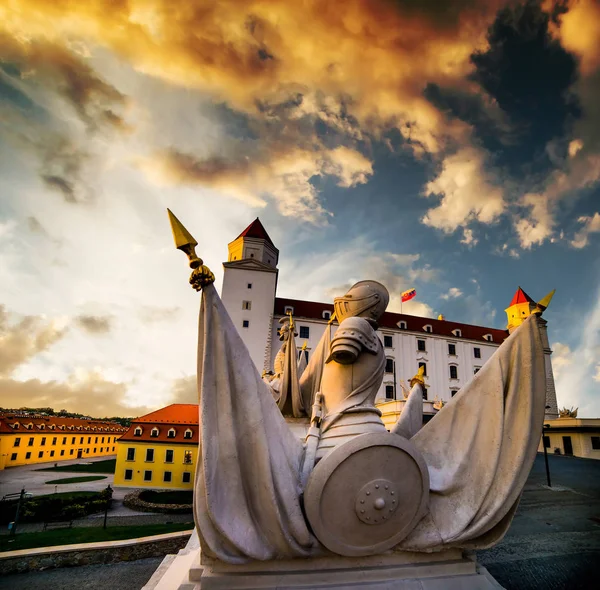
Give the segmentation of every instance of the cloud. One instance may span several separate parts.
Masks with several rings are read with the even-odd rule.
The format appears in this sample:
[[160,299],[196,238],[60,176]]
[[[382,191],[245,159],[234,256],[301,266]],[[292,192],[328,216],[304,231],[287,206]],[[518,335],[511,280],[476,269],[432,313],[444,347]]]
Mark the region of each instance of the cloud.
[[24,405],[32,407],[49,407],[65,409],[69,411],[81,413],[95,417],[136,417],[147,413],[153,409],[145,406],[131,406],[124,403],[127,388],[125,384],[112,382],[105,379],[100,373],[90,372],[71,376],[66,382],[59,382],[55,381],[45,382],[35,379],[20,381],[0,377],[0,397],[3,407],[18,408]]
[[85,314],[77,316],[76,321],[80,328],[90,334],[97,335],[105,335],[111,330],[113,319],[111,316],[102,316],[86,315]]
[[538,194],[526,194],[521,201],[522,206],[528,209],[529,213],[526,217],[516,218],[514,223],[520,244],[524,249],[529,249],[534,245],[539,245],[552,236],[555,225],[555,221],[551,210],[552,206],[546,195]]
[[590,234],[600,232],[600,213],[596,212],[593,216],[580,216],[577,221],[584,225],[575,235],[573,239],[570,243],[574,248],[580,249],[586,247],[588,243]]
[[474,237],[474,233],[472,229],[468,228],[463,228],[463,238],[459,242],[463,244],[470,247],[477,245],[478,239]]
[[264,197],[272,198],[282,215],[294,217],[317,224],[326,223],[329,215],[320,203],[318,192],[311,181],[314,177],[328,175],[338,178],[338,185],[346,188],[365,183],[373,171],[371,162],[359,152],[344,146],[328,149],[323,148],[312,150],[297,147],[287,144],[247,153],[235,160],[219,157],[201,158],[173,149],[162,152],[141,163],[142,167],[154,175],[157,179],[178,184],[199,184],[217,189],[222,193],[239,199],[253,206],[262,206],[266,204]]
[[440,295],[440,298],[446,300],[455,299],[460,297],[464,294],[463,293],[460,289],[456,287],[451,287],[447,293]]
[[448,123],[423,95],[423,79],[443,85],[459,84],[473,68],[470,57],[474,50],[485,47],[487,27],[492,23],[501,0],[458,1],[441,7],[435,2],[422,3],[349,0],[341,11],[334,5],[324,10],[320,2],[291,3],[281,0],[265,3],[257,0],[225,1],[208,4],[199,0],[173,11],[166,0],[119,6],[102,0],[74,3],[63,0],[21,0],[18,11],[5,8],[0,14],[6,30],[15,37],[26,33],[30,39],[46,38],[56,43],[73,38],[86,38],[96,45],[105,47],[132,63],[137,70],[181,86],[197,88],[253,116],[267,105],[285,104],[305,95],[312,105],[306,111],[314,111],[314,104],[329,104],[328,113],[338,114],[337,105],[343,104],[347,114],[374,131],[391,121],[410,142],[429,151],[438,151],[446,134],[461,133],[464,126]]
[[438,205],[428,210],[422,220],[424,224],[441,230],[447,233],[452,233],[459,227],[464,226],[473,221],[489,224],[497,220],[506,207],[502,189],[497,185],[493,176],[486,168],[486,155],[480,148],[466,147],[443,159],[440,173],[425,186],[424,193],[425,197],[442,196]]
[[27,87],[39,83],[52,90],[71,106],[89,130],[97,130],[103,126],[125,132],[128,128],[123,118],[114,109],[121,109],[125,104],[125,97],[115,88],[100,78],[84,60],[62,44],[65,40],[57,39],[53,42],[45,40],[49,35],[41,35],[34,39],[32,35],[11,36],[0,29],[0,54],[3,62],[8,63],[20,70],[20,88],[27,90]]
[[8,312],[4,305],[0,305],[0,377],[8,377],[14,372],[16,368],[25,363],[40,353],[45,351],[66,335],[66,327],[57,321],[50,321],[40,316],[21,316]]
[[558,342],[553,344],[552,365],[555,380],[559,380],[572,365],[573,365],[574,359],[573,353],[568,345]]
[[598,364],[595,369],[595,373],[592,378],[594,381],[599,382],[600,382],[600,364]]
[[181,308],[176,306],[170,307],[143,305],[138,310],[139,317],[143,323],[149,323],[169,321],[174,319],[181,314]]
[[172,397],[169,403],[179,403],[190,404],[199,403],[198,394],[197,378],[196,375],[189,376],[176,379],[173,383],[172,392]]

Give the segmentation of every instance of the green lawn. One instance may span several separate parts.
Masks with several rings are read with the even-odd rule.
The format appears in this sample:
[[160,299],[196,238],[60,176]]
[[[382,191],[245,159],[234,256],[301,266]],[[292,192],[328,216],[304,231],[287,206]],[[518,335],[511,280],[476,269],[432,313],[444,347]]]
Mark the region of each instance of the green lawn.
[[67,492],[61,492],[54,494],[46,494],[39,496],[35,496],[34,499],[37,500],[41,498],[45,498],[49,497],[56,498],[58,497],[65,500],[69,500],[79,498],[85,498],[98,497],[99,492],[95,491],[71,491]]
[[140,494],[140,499],[147,502],[162,504],[193,504],[193,490],[165,491],[144,490]]
[[82,463],[67,465],[59,465],[56,467],[49,467],[36,470],[37,471],[77,472],[92,473],[104,473],[113,474],[115,471],[116,459],[109,459],[107,460],[97,461],[87,464]]
[[86,482],[107,479],[107,476],[81,476],[79,477],[65,478],[46,481],[45,484],[66,484]]
[[35,533],[17,533],[13,539],[7,535],[0,535],[0,552],[59,545],[107,541],[129,539],[180,531],[191,531],[194,527],[194,523],[184,523],[160,524],[151,525],[110,527],[106,529],[94,527],[89,527],[58,529]]

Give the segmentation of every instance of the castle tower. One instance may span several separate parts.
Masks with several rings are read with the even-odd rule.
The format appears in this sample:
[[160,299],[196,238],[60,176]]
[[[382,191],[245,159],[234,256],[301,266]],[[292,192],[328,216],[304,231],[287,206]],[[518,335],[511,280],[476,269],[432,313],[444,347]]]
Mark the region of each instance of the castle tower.
[[223,263],[224,273],[222,292],[222,300],[234,324],[242,337],[259,372],[268,367],[265,352],[269,342],[275,298],[278,271],[277,266],[279,252],[273,243],[258,217],[234,240],[228,244],[228,261]]
[[[544,298],[541,302],[537,303],[519,287],[505,311],[507,315],[507,328],[510,334],[527,319],[535,309],[539,306],[543,309],[548,305],[553,293],[553,292]],[[554,379],[551,359],[552,349],[550,348],[546,320],[540,317],[540,329],[541,337],[544,348],[544,355],[546,378],[546,409],[545,418],[546,420],[558,418],[558,409]]]

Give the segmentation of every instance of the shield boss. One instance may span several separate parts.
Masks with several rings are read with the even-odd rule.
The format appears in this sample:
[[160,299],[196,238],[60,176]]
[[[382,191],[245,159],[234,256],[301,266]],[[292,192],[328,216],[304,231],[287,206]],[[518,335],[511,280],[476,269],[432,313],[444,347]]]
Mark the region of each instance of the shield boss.
[[420,453],[410,441],[392,433],[373,433],[360,435],[334,449],[319,462],[311,473],[304,494],[304,504],[308,520],[318,540],[333,553],[346,556],[363,556],[377,554],[393,547],[405,538],[425,514],[429,489],[429,479],[427,467]]

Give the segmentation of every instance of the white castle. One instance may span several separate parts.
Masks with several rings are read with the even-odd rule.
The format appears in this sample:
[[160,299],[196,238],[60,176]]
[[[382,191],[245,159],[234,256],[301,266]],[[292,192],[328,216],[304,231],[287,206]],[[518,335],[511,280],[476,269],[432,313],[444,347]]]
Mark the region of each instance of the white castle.
[[[509,329],[503,330],[448,321],[441,316],[437,319],[387,312],[380,319],[378,332],[386,353],[385,375],[376,399],[386,424],[395,424],[404,404],[406,383],[423,366],[425,376],[424,401],[424,421],[428,420],[472,378],[519,323],[515,323],[514,316],[517,309],[521,322],[530,312],[522,309],[524,300],[533,301],[519,288],[507,310]],[[298,337],[297,342],[307,360],[321,338],[334,311],[333,303],[327,303],[281,298],[276,295],[279,252],[258,217],[234,240],[228,244],[228,261],[223,263],[224,271],[222,300],[234,324],[237,328],[259,372],[271,370],[280,345],[277,335],[281,324],[279,320],[292,312]],[[558,412],[548,339],[544,330],[547,380],[546,419],[558,418]]]

